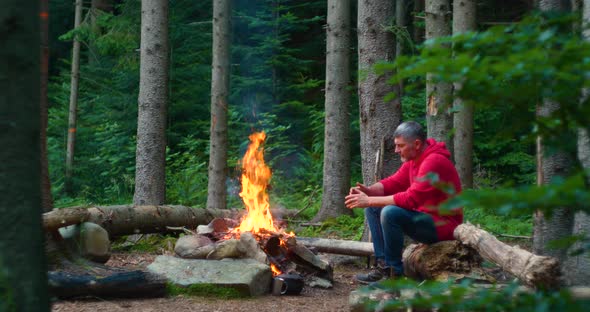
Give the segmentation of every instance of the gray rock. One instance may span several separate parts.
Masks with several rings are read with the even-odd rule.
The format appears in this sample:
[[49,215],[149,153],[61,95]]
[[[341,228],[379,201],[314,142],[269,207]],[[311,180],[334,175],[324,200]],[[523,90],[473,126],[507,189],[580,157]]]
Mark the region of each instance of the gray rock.
[[205,259],[209,253],[215,249],[214,243],[207,237],[200,235],[186,235],[179,238],[176,243],[174,250],[177,255],[183,258],[194,259]]
[[212,251],[208,254],[206,258],[212,260],[220,260],[226,258],[240,258],[244,255],[242,252],[243,248],[240,241],[235,239],[228,239],[217,243]]
[[189,259],[183,259],[175,257],[162,255],[157,257],[152,264],[148,265],[148,270],[152,272],[166,277],[168,281],[178,286],[184,287],[197,284],[213,285],[223,287],[229,287],[237,290],[246,295],[255,296],[268,293],[270,289],[272,274],[269,266],[260,263],[252,259],[235,259],[213,260]]
[[209,234],[214,232],[214,228],[212,226],[208,225],[198,225],[196,230],[197,234]]
[[89,222],[85,222],[80,224],[61,228],[59,230],[67,245],[75,252],[83,257],[96,262],[105,263],[110,257],[110,242],[108,232],[100,226],[94,223]]
[[268,264],[268,258],[266,254],[260,247],[258,242],[250,232],[245,232],[240,235],[240,243],[241,243],[239,247],[243,254],[243,258],[249,258],[254,259],[264,264]]

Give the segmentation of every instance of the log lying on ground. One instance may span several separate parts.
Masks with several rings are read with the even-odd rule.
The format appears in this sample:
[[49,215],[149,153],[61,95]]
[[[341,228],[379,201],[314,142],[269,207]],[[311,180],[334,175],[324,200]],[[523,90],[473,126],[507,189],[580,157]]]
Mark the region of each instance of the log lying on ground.
[[374,254],[373,243],[365,242],[331,239],[297,237],[297,242],[309,248],[313,248],[319,252],[348,255],[353,256],[370,256]]
[[[457,278],[468,275],[471,277],[476,276],[480,278],[487,279],[480,271],[480,265],[482,260],[474,249],[468,247],[463,245],[457,241],[444,241],[432,245],[414,244],[410,245],[404,250],[403,257],[405,275],[415,279],[446,279],[450,277]],[[297,237],[297,242],[309,248],[313,248],[320,252],[339,254],[354,256],[370,256],[374,254],[372,243],[355,241],[315,238]]]
[[143,298],[164,297],[166,294],[166,279],[157,275],[148,272],[140,271],[114,272],[107,276],[97,276],[93,274],[75,274],[64,271],[50,271],[48,275],[50,293],[57,298],[64,299],[79,297],[122,298]]
[[[52,231],[64,226],[86,222],[96,223],[107,230],[112,237],[123,235],[167,232],[167,227],[180,227],[195,228],[199,225],[207,224],[215,218],[239,218],[246,210],[228,209],[205,209],[176,205],[146,206],[120,205],[116,206],[77,207],[56,209],[43,215],[44,228],[48,231]],[[272,209],[271,212],[275,218],[287,217],[295,213],[295,210]]]
[[506,271],[511,273],[527,285],[535,287],[554,288],[558,287],[560,274],[559,262],[555,258],[535,255],[516,246],[510,246],[501,242],[492,235],[485,231],[470,224],[461,224],[454,230],[454,236],[463,243],[477,250],[483,258],[496,264]]

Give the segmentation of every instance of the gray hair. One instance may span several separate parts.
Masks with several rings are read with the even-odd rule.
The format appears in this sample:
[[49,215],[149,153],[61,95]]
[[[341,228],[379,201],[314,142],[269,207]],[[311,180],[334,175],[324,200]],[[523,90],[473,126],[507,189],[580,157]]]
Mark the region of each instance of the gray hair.
[[418,139],[425,143],[426,139],[426,134],[422,126],[418,123],[414,121],[408,121],[402,123],[398,126],[393,134],[394,138],[401,137],[407,140],[413,140]]

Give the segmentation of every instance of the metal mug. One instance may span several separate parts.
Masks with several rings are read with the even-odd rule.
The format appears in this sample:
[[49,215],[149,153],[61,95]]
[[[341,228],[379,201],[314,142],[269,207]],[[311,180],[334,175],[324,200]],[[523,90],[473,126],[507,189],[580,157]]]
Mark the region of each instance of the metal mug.
[[272,288],[272,295],[296,295],[300,294],[303,288],[304,284],[303,278],[299,275],[293,274],[282,274],[277,276],[273,279]]

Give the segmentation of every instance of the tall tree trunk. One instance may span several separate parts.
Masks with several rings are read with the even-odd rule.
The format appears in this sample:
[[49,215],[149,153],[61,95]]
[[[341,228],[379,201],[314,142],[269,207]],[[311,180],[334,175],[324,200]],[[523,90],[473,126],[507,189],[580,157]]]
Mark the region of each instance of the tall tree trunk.
[[[431,81],[432,75],[427,73],[426,92],[427,99],[426,104],[427,133],[428,137],[433,138],[439,141],[445,142],[448,149],[453,154],[451,133],[453,118],[449,112],[452,89],[452,84],[448,83],[440,82],[435,83]],[[451,27],[450,23],[451,11],[449,0],[425,0],[425,13],[426,35],[426,40],[447,36],[451,34]],[[449,57],[451,57],[451,49],[449,49]]]
[[[576,256],[570,256],[564,265],[566,283],[570,285],[588,285],[590,278],[590,258],[587,250],[584,254]],[[585,179],[586,177],[585,186],[587,191],[590,186],[590,138],[587,125],[586,128],[580,128],[578,131],[578,158],[582,166],[586,172]],[[590,217],[587,213],[581,212],[577,212],[574,216],[572,235],[582,235],[589,240],[590,222]],[[582,25],[583,33],[584,40],[590,40],[590,30],[587,28],[590,23],[590,0],[584,0],[582,11],[583,21]],[[575,243],[571,251],[574,251],[582,247],[581,243]],[[583,93],[584,100],[589,96],[589,90],[585,89]]]
[[[364,77],[359,80],[358,91],[360,118],[360,137],[363,183],[367,185],[372,184],[396,171],[402,162],[394,153],[381,153],[393,150],[393,132],[402,120],[401,98],[397,97],[388,101],[383,100],[387,94],[393,92],[399,94],[399,86],[386,83],[389,77],[385,75],[380,76],[376,75],[372,68],[375,63],[381,61],[393,61],[395,56],[395,41],[392,33],[383,29],[383,25],[389,25],[394,15],[394,1],[380,0],[359,0],[358,5],[357,31],[358,39],[358,60],[359,76]],[[368,234],[366,223],[363,240],[368,240]]]
[[135,185],[134,204],[141,205],[158,205],[165,203],[165,165],[166,143],[166,123],[168,92],[169,64],[168,27],[168,0],[153,0],[151,1],[142,1],[141,16],[140,79],[139,94]]
[[390,175],[400,167],[400,159],[393,153],[388,153],[381,155],[383,160],[383,169],[380,176],[375,176],[376,158],[376,153],[381,150],[381,145],[385,144],[385,151],[391,151],[393,146],[393,132],[402,120],[401,100],[399,97],[385,101],[383,97],[392,92],[399,94],[399,86],[386,83],[389,77],[385,75],[377,76],[371,67],[376,63],[382,61],[393,61],[395,57],[395,41],[392,33],[383,29],[383,25],[390,24],[394,14],[394,5],[392,1],[381,0],[377,1],[361,0],[358,4],[358,65],[360,74],[363,78],[359,79],[358,92],[360,111],[360,122],[361,150],[363,183],[372,184],[382,178]]
[[48,213],[53,207],[53,201],[51,193],[51,186],[49,176],[47,152],[47,136],[48,114],[48,104],[47,93],[48,79],[49,57],[49,31],[48,27],[49,21],[49,11],[48,0],[40,0],[40,45],[41,49],[40,68],[41,73],[40,90],[40,143],[41,181],[41,200],[43,211]]
[[[79,73],[80,49],[80,43],[76,35],[73,42],[72,55],[71,74],[70,95],[69,108],[68,129],[65,176],[65,192],[71,195],[73,191],[72,174],[73,167],[74,153],[76,134],[78,91]],[[74,30],[80,27],[83,4],[82,0],[76,0],[75,5],[75,15]]]
[[350,94],[347,88],[350,77],[349,63],[350,55],[350,0],[328,0],[326,36],[327,34],[326,59],[325,110],[324,158],[323,167],[323,193],[321,209],[315,217],[313,221],[320,221],[343,214],[349,214],[353,212],[344,206],[344,198],[348,192],[350,185],[350,141],[349,116]]
[[[473,152],[473,119],[474,109],[472,105],[464,105],[463,100],[455,97],[453,106],[460,110],[453,115],[455,132],[453,145],[454,147],[454,158],[457,170],[462,184],[462,188],[472,188],[473,184],[473,162],[472,158]],[[476,30],[476,0],[453,0],[453,34],[457,34]],[[462,83],[454,83],[454,88],[456,91],[461,89]]]
[[225,183],[227,178],[228,132],[228,103],[230,70],[229,66],[230,60],[231,14],[231,0],[214,0],[213,5],[213,34],[211,102],[210,150],[208,173],[208,187],[207,208],[213,209],[214,208],[225,209],[227,192]]
[[43,251],[43,236],[41,224],[42,203],[41,199],[40,120],[40,68],[41,52],[40,30],[41,25],[39,15],[47,17],[47,11],[40,11],[40,1],[25,2],[14,0],[4,1],[0,13],[0,30],[2,46],[0,50],[0,95],[0,147],[0,175],[2,179],[0,186],[0,225],[2,232],[0,236],[0,310],[25,311],[49,311],[49,298],[47,290],[46,261]]
[[[535,254],[551,256],[556,258],[563,264],[567,258],[567,251],[563,248],[556,249],[550,248],[547,244],[552,241],[570,236],[573,224],[573,214],[569,208],[565,207],[555,207],[552,214],[551,218],[546,218],[541,211],[537,211],[534,216],[533,250]],[[548,154],[543,145],[542,138],[537,139],[538,169],[538,184],[548,184],[553,178],[566,175],[571,165],[571,161],[566,153],[562,151],[558,151],[554,153]],[[568,11],[570,2],[565,0],[539,0],[538,4],[540,11]],[[542,104],[537,108],[537,115],[540,117],[546,117],[551,115],[554,111],[558,109],[560,104],[550,99],[544,99]]]

